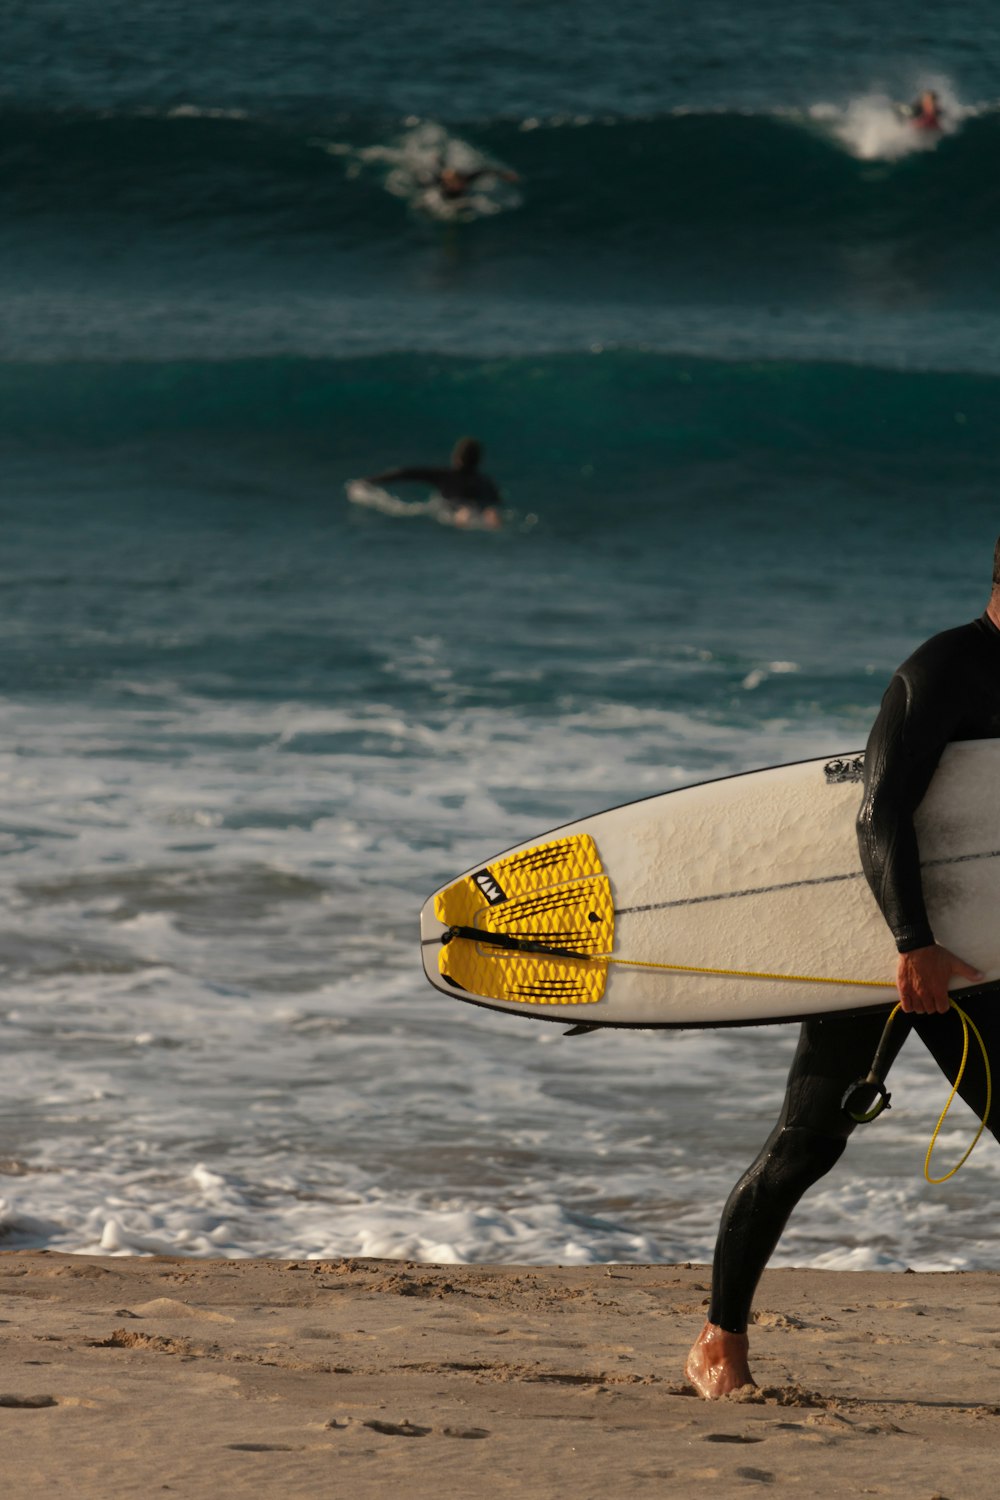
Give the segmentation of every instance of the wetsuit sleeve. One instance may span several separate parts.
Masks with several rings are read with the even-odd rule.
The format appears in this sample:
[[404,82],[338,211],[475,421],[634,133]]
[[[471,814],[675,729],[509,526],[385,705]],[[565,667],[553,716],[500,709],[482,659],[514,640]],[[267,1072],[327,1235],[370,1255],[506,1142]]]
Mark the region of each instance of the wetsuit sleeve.
[[864,874],[901,953],[934,943],[923,896],[917,840],[913,820],[946,744],[952,736],[955,714],[948,682],[934,682],[935,674],[905,673],[902,669],[892,679],[871,732],[865,754],[865,794],[856,825]]

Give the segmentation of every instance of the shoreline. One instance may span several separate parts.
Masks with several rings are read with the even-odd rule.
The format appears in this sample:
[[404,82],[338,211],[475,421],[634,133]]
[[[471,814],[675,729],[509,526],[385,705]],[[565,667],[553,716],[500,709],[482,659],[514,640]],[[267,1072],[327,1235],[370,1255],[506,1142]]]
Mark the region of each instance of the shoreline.
[[727,1497],[744,1486],[765,1485],[770,1494],[861,1495],[993,1500],[1000,1424],[1000,1273],[776,1270],[764,1273],[751,1332],[751,1365],[760,1388],[713,1404],[697,1398],[682,1376],[685,1355],[705,1316],[710,1270],[700,1265],[440,1266],[385,1260],[280,1261],[78,1256],[45,1251],[0,1252],[0,1420],[4,1428],[7,1493],[111,1498],[155,1494],[313,1497],[327,1491],[376,1498],[392,1493],[459,1500],[488,1485],[492,1496],[695,1495],[706,1482]]

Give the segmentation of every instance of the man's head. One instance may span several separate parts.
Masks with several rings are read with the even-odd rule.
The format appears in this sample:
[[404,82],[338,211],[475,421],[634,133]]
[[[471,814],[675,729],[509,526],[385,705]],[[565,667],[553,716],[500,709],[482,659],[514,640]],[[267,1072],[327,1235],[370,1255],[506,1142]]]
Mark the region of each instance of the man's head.
[[1000,537],[998,537],[995,546],[994,552],[992,582],[993,592],[995,596],[1000,590]]
[[477,468],[482,458],[482,446],[478,440],[470,437],[463,437],[455,444],[451,457],[452,467],[457,470],[472,470]]

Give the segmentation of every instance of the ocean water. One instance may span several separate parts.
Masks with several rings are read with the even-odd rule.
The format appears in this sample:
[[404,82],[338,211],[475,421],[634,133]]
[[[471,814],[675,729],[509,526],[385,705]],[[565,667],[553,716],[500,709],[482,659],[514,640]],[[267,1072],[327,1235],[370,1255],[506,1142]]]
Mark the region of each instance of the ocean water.
[[[795,1028],[564,1037],[560,1028],[462,1007],[424,984],[415,916],[430,889],[511,843],[596,809],[703,778],[862,745],[889,673],[920,640],[983,609],[999,515],[1000,347],[997,14],[983,4],[956,5],[927,22],[909,6],[703,4],[693,16],[659,5],[454,4],[344,3],[331,15],[300,4],[37,1],[12,8],[0,64],[0,518],[0,856],[0,1243],[81,1251],[557,1262],[708,1259],[723,1198],[777,1112]],[[991,1204],[1000,1166],[991,1142],[944,1188],[924,1184],[920,1164],[947,1087],[912,1042],[893,1074],[893,1114],[856,1136],[843,1165],[800,1205],[775,1260],[835,1266],[991,1266],[998,1253]],[[378,509],[348,502],[349,481],[394,464],[442,462],[459,434],[478,434],[509,507],[501,532],[455,530],[416,485]],[[437,161],[503,166],[519,180],[481,179],[457,213],[427,186]],[[947,104],[942,136],[915,133],[895,107],[929,84]],[[942,1136],[942,1158],[960,1155],[974,1122],[959,1108]]]

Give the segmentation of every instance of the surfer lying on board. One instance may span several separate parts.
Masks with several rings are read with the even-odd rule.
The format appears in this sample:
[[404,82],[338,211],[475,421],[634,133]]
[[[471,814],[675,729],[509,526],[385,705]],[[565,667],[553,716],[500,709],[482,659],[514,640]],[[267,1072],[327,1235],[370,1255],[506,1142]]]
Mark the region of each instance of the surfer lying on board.
[[369,483],[380,485],[400,481],[413,481],[431,484],[452,508],[452,518],[456,524],[466,525],[476,514],[483,525],[495,528],[500,525],[501,496],[493,480],[479,469],[484,449],[477,439],[466,437],[456,443],[451,456],[451,468],[408,466],[387,471],[369,478]]
[[[1000,538],[994,552],[993,589],[987,609],[979,619],[931,638],[900,666],[888,686],[866,747],[864,796],[857,824],[862,865],[870,888],[894,936],[899,954],[896,980],[900,1003],[910,1022],[897,1021],[890,1034],[883,1077],[913,1026],[950,1082],[958,1075],[963,1049],[963,1027],[950,1010],[948,986],[954,975],[972,981],[984,979],[971,965],[935,942],[925,908],[914,818],[947,742],[1000,737]],[[837,1163],[855,1126],[841,1105],[852,1083],[868,1074],[886,1022],[886,1007],[858,1014],[822,1016],[804,1022],[779,1120],[758,1156],[734,1188],[724,1208],[716,1248],[708,1320],[688,1356],[685,1374],[702,1396],[712,1400],[753,1382],[749,1367],[747,1327],[757,1282],[800,1196]],[[988,1055],[1000,1058],[1000,997],[972,994],[960,1003],[982,1035]],[[982,1057],[973,1048],[958,1092],[982,1120],[986,1108],[987,1076]],[[986,1125],[1000,1140],[1000,1110],[992,1110]],[[872,1087],[852,1107],[867,1110],[877,1093]]]

